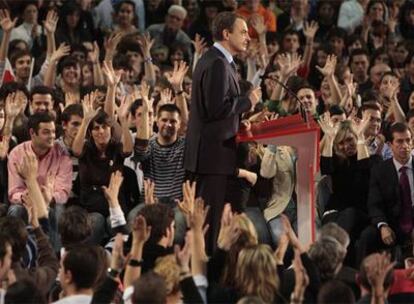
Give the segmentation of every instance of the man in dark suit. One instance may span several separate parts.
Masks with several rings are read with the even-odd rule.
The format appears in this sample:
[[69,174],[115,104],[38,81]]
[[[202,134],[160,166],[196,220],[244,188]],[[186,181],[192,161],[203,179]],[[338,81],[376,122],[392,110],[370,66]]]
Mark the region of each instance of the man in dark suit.
[[359,243],[359,251],[358,261],[360,262],[364,257],[373,252],[385,249],[392,249],[394,245],[400,245],[404,253],[412,242],[411,236],[414,224],[413,215],[414,190],[413,175],[413,159],[411,154],[412,148],[412,136],[407,125],[400,123],[396,123],[390,128],[391,139],[390,144],[393,154],[393,158],[382,162],[372,168],[368,201],[368,210],[372,225],[365,229],[361,235]]
[[238,175],[238,171],[236,167],[236,135],[238,131],[242,113],[251,111],[261,98],[260,88],[253,89],[248,96],[241,96],[233,56],[246,50],[249,41],[248,28],[246,23],[242,18],[231,12],[222,12],[215,18],[212,31],[215,43],[200,59],[193,74],[191,109],[186,138],[186,144],[184,166],[195,178],[197,182],[197,195],[201,197],[211,206],[209,214],[210,231],[209,248],[213,248],[217,237],[222,209],[229,179]]

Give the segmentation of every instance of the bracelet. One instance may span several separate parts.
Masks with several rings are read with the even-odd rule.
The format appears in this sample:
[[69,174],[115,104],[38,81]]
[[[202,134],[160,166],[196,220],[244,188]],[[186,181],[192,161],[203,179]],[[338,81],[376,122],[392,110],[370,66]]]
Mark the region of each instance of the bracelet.
[[357,142],[358,145],[362,144],[365,145],[366,143],[366,141],[361,139],[358,139]]
[[174,95],[180,95],[184,93],[184,91],[182,90],[174,93],[176,94]]
[[147,63],[148,62],[152,62],[152,58],[150,57],[146,58],[144,58],[144,62]]
[[130,259],[128,263],[129,266],[134,267],[140,267],[142,266],[144,261],[143,260],[143,259],[138,260],[134,259]]

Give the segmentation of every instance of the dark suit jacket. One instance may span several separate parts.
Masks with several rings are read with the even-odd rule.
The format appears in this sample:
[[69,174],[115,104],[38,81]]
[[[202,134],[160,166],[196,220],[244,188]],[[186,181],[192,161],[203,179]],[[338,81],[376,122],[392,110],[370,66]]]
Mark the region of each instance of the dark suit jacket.
[[[400,231],[399,220],[401,209],[401,205],[398,173],[391,158],[385,161],[381,162],[374,166],[371,173],[369,194],[368,199],[368,210],[371,221],[376,226],[381,222],[386,222],[398,235]],[[413,168],[414,166],[414,159],[413,161]]]
[[191,172],[203,174],[221,174],[230,175],[235,172],[236,164],[236,144],[235,137],[238,131],[240,119],[240,115],[250,109],[251,103],[248,97],[239,95],[240,91],[235,73],[225,57],[217,48],[211,47],[200,59],[193,74],[191,107],[186,139],[186,144],[184,165],[185,169]]

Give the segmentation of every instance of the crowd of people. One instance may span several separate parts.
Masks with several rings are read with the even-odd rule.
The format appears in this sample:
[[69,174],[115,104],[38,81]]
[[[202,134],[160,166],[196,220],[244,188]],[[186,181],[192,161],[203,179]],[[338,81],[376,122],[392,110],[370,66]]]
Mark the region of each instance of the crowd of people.
[[[414,106],[414,2],[410,0],[292,0],[288,1],[230,0],[5,0],[0,4],[0,303],[295,303],[414,303],[414,165],[413,158]],[[236,142],[236,135],[262,123],[298,114],[320,124],[320,171],[315,177],[317,238],[310,244],[303,244],[298,238],[296,179],[299,174],[296,147]]]

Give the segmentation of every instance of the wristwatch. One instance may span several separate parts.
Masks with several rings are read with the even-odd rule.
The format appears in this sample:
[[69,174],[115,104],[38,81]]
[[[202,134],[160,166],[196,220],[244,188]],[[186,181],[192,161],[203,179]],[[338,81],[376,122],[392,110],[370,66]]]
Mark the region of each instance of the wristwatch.
[[128,263],[129,266],[134,267],[141,267],[144,261],[141,258],[140,260],[134,259],[130,259]]
[[108,269],[108,276],[110,276],[110,277],[115,279],[116,278],[117,278],[120,273],[120,271],[115,269],[109,268]]

